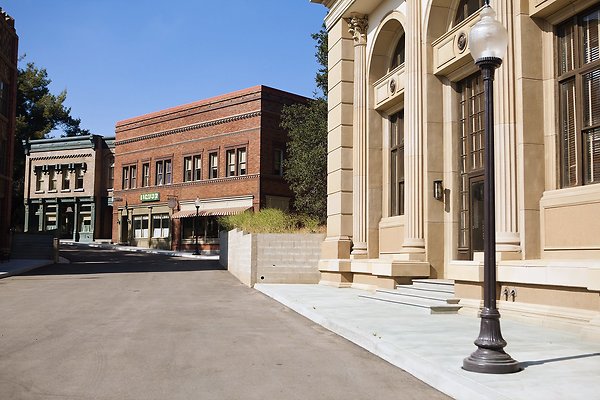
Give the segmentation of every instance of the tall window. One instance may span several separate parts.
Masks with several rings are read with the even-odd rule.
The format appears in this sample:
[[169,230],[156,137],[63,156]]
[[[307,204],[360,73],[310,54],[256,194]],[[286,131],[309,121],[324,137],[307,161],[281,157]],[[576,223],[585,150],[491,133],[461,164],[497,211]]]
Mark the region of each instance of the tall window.
[[247,173],[247,165],[246,148],[241,148],[237,149],[237,175],[239,176],[246,175]]
[[484,0],[461,0],[457,9],[455,20],[455,25],[457,25],[468,17],[473,14],[481,8],[482,8],[484,4]]
[[155,185],[167,185],[172,183],[172,163],[170,159],[165,160],[161,160],[156,162],[156,166]]
[[113,189],[114,185],[114,158],[112,157],[108,159],[107,183],[107,189]]
[[558,79],[561,178],[563,187],[591,184],[600,182],[600,58],[599,35],[600,8],[596,7],[576,16],[557,27]]
[[227,163],[226,176],[235,176],[236,174],[236,161],[235,150],[227,150],[226,155]]
[[130,188],[132,188],[132,189],[137,187],[137,168],[135,165],[131,165],[133,166],[130,166]]
[[404,129],[403,131],[404,124],[403,111],[390,116],[390,192],[390,215],[394,216],[399,215],[404,215]]
[[42,171],[41,168],[36,168],[35,171],[35,181],[36,183],[35,190],[39,192],[39,191],[43,191],[44,176]]
[[227,150],[226,154],[227,164],[226,176],[235,176],[246,175],[247,171],[246,165],[247,165],[246,153],[246,149],[244,146],[243,148],[233,149]]
[[460,175],[459,199],[460,203],[459,236],[459,252],[467,258],[471,256],[471,252],[483,250],[482,199],[484,164],[484,107],[483,84],[480,72],[460,82],[458,88],[460,95],[459,115],[460,119],[460,163],[459,167]]
[[273,163],[274,169],[274,174],[277,175],[282,176],[283,174],[283,161],[284,155],[283,150],[279,149],[275,149],[274,152],[274,165]]
[[123,167],[122,180],[122,189],[124,190],[129,189],[129,167]]
[[70,172],[67,166],[62,166],[61,168],[61,172],[62,182],[61,189],[65,191],[70,190]]
[[142,165],[142,187],[148,187],[150,184],[150,165],[149,163],[145,163],[143,164]]
[[75,189],[83,189],[84,185],[84,176],[85,172],[84,165],[80,164],[76,166],[75,171],[75,179],[76,177],[75,184]]
[[186,182],[192,181],[192,172],[193,174],[192,167],[192,158],[193,157],[189,156],[188,157],[184,157],[184,166],[183,177],[183,181]]
[[146,214],[141,216],[133,216],[133,222],[134,238],[149,238],[149,231],[148,227],[149,223],[149,218]]
[[214,152],[209,154],[209,179],[214,179],[218,177],[218,152]]
[[194,175],[194,180],[198,181],[202,179],[202,159],[201,155],[197,155],[193,157]]
[[391,70],[397,67],[405,62],[405,35],[403,34],[398,41],[393,54],[391,62],[390,69]]
[[57,179],[55,166],[54,168],[53,166],[49,168],[48,176],[49,174],[49,189],[50,191],[54,191],[57,190]]

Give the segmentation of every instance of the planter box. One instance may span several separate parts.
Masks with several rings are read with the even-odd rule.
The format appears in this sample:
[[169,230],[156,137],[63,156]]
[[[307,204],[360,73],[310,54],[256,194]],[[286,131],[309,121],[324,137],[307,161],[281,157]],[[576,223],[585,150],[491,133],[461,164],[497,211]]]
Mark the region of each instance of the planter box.
[[318,269],[318,261],[320,257],[321,245],[325,237],[325,234],[248,234],[238,230],[220,232],[220,264],[227,269],[243,283],[251,287],[256,283],[318,283],[320,279],[320,273]]

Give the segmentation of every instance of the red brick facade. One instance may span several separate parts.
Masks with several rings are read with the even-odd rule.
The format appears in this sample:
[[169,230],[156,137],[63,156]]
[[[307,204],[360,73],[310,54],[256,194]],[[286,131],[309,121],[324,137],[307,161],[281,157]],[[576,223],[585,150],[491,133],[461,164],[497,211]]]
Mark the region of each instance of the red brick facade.
[[[303,97],[263,86],[252,88],[118,122],[116,126],[115,177],[113,241],[141,246],[185,249],[194,247],[194,240],[182,236],[183,226],[195,217],[195,199],[202,200],[200,214],[207,217],[245,208],[257,209],[267,206],[281,206],[293,196],[283,178],[275,173],[275,149],[284,150],[287,138],[286,132],[279,127],[282,105],[306,101]],[[209,178],[211,153],[218,155],[217,178]],[[213,250],[218,247],[218,241],[202,237],[201,250]],[[234,176],[228,176],[228,153],[235,153],[236,163],[231,166]],[[155,230],[154,223],[160,228],[160,215],[164,218],[169,217],[168,230]],[[196,176],[196,159],[199,155],[201,162],[201,176]],[[188,156],[193,169],[186,174],[186,160]],[[146,183],[144,176],[144,168],[149,168],[149,178]],[[176,208],[169,208],[169,199]],[[170,165],[171,175],[167,175]]]

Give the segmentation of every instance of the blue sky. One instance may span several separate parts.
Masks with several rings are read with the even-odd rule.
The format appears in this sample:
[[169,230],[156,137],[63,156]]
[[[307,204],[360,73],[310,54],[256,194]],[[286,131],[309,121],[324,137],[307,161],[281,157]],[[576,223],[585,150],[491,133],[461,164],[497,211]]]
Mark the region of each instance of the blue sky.
[[314,57],[315,43],[309,35],[320,29],[326,10],[323,6],[304,0],[173,0],[169,2],[152,0],[3,0],[1,7],[14,18],[19,39],[19,55],[27,54],[24,62],[31,61],[48,70],[53,94],[65,89],[68,93],[66,105],[72,108],[71,115],[82,119],[82,127],[106,136],[114,135],[114,125],[119,120],[261,84],[311,97],[315,89],[314,78],[318,66]]

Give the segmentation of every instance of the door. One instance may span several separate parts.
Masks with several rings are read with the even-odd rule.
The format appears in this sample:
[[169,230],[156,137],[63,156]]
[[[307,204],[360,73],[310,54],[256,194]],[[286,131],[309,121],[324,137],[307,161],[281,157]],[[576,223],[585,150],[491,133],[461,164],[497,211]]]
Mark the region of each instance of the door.
[[128,224],[128,220],[127,216],[122,216],[121,219],[121,225],[120,223],[121,229],[121,235],[120,242],[123,243],[128,243],[129,241]]

